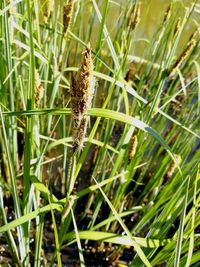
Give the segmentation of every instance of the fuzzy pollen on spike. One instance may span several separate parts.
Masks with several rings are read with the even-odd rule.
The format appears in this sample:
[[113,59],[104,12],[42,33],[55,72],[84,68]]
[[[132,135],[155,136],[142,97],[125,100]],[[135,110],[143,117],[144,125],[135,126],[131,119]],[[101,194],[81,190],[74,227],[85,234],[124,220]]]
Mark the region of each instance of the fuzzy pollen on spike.
[[86,135],[88,121],[87,114],[88,109],[91,107],[95,84],[95,80],[93,74],[93,60],[92,60],[90,44],[89,44],[83,54],[83,60],[82,64],[77,73],[76,76],[72,78],[71,87],[71,105],[72,111],[73,133],[73,150],[74,154],[77,150],[80,150],[83,146],[83,142]]

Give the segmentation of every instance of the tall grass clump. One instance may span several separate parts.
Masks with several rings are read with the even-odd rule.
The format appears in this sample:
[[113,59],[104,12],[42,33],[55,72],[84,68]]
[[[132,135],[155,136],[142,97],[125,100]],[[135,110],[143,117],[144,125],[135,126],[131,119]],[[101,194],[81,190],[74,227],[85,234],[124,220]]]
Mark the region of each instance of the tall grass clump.
[[[1,249],[0,265],[5,266],[165,266],[199,266],[200,259],[199,242],[200,216],[199,211],[200,195],[200,66],[199,5],[197,1],[159,1],[158,7],[153,1],[107,1],[92,0],[40,1],[13,1],[1,0],[0,5],[0,244]],[[156,21],[151,21],[156,14]]]

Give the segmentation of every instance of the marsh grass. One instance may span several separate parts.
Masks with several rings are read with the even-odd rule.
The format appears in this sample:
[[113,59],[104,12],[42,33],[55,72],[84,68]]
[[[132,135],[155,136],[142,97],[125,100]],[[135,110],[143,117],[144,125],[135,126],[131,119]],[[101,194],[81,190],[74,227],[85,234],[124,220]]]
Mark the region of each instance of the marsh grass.
[[[0,174],[0,245],[8,249],[7,253],[2,250],[1,265],[15,264],[19,266],[68,266],[77,264],[84,266],[198,266],[200,259],[199,245],[200,159],[200,70],[198,5],[172,1],[151,36],[146,38],[142,25],[146,22],[151,6],[143,1],[102,1],[65,1],[13,1],[1,0],[0,5],[0,150],[1,157]],[[96,87],[89,95],[86,89],[94,85],[94,78]],[[114,15],[115,21],[109,17],[112,10],[117,11]]]

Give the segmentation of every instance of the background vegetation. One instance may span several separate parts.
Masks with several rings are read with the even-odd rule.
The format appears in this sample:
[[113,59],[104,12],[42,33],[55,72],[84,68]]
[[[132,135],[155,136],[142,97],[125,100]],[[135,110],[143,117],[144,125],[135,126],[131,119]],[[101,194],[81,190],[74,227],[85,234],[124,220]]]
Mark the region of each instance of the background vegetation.
[[[156,18],[150,26],[152,10],[156,9],[156,1],[123,1],[77,0],[59,1],[0,0],[0,152],[1,156],[0,177],[0,225],[1,266],[162,266],[199,266],[200,260],[199,240],[200,220],[199,206],[200,200],[200,176],[199,172],[200,144],[200,89],[199,18],[200,6],[198,1],[159,1],[164,3]],[[86,111],[83,118],[88,118],[88,126],[83,148],[73,152],[74,136],[71,105],[71,80],[76,74],[83,61],[84,53],[90,42],[94,69],[90,74],[96,81],[92,104]]]

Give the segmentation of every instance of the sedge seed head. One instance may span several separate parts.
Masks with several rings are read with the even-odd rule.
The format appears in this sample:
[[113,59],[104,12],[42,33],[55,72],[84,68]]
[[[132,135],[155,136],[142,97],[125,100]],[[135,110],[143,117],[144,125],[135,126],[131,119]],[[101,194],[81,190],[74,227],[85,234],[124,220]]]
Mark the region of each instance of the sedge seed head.
[[176,154],[175,157],[177,164],[175,163],[176,162],[172,161],[169,166],[165,175],[165,177],[169,179],[170,178],[171,178],[177,167],[181,162],[182,161],[181,156]]
[[130,142],[129,155],[129,161],[131,161],[135,155],[138,143],[137,135],[134,134],[131,138]]
[[189,43],[185,49],[176,61],[172,68],[171,68],[169,76],[169,80],[172,80],[174,77],[178,69],[188,56],[196,45],[196,40],[194,39],[192,39]]
[[72,18],[73,8],[74,0],[68,0],[67,4],[64,6],[63,11],[63,33],[66,34],[70,26]]
[[174,31],[174,36],[176,36],[180,29],[181,25],[181,18],[179,17],[176,24]]
[[45,23],[47,23],[50,16],[53,11],[54,7],[54,1],[52,0],[47,0],[44,6],[43,17]]
[[169,19],[172,13],[172,3],[168,6],[163,19],[163,24]]
[[71,104],[72,110],[73,132],[73,136],[74,144],[73,142],[74,152],[77,148],[81,148],[86,134],[88,120],[86,118],[86,114],[88,110],[91,106],[94,90],[95,84],[95,80],[93,76],[93,63],[90,46],[88,46],[83,54],[83,60],[82,64],[75,77],[72,78],[71,89]]
[[44,93],[44,89],[41,82],[38,71],[37,69],[35,72],[35,104],[37,108],[39,108],[41,101],[42,98]]
[[139,2],[140,3],[136,3],[134,7],[133,11],[128,21],[128,25],[131,31],[133,31],[137,26],[139,24],[141,15],[140,16],[141,12],[141,3]]

